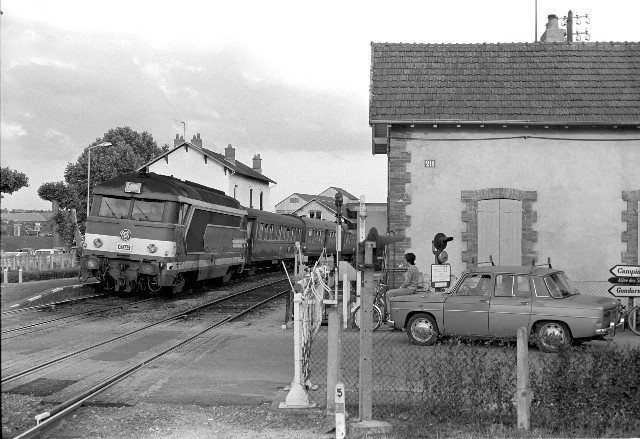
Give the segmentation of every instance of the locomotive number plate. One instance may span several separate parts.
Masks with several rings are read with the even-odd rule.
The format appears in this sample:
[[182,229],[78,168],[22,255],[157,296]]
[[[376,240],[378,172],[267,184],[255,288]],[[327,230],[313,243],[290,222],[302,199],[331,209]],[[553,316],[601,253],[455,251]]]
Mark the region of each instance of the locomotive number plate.
[[117,250],[121,252],[130,252],[132,251],[132,247],[131,244],[119,243],[117,245]]

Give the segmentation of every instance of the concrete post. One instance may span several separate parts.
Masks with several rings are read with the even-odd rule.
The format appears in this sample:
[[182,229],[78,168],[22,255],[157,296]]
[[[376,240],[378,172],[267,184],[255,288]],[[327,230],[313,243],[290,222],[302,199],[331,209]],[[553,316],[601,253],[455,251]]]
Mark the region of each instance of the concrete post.
[[3,283],[9,283],[8,280],[8,272],[9,268],[8,266],[3,269]]
[[346,423],[345,400],[345,391],[343,382],[337,382],[335,389],[335,423],[336,439],[344,439],[346,436]]
[[529,377],[528,347],[527,332],[526,327],[519,327],[517,333],[517,389],[516,393],[517,409],[517,417],[518,427],[529,431],[530,423],[530,407],[532,396],[532,392],[530,388]]
[[21,266],[18,271],[18,283],[22,283],[23,270]]
[[364,273],[364,289],[361,298],[361,306],[360,310],[361,316],[360,339],[359,380],[359,405],[360,421],[368,421],[372,420],[372,388],[373,390],[372,347],[373,342],[372,335],[373,295],[374,288],[373,273],[373,269],[365,268]]
[[342,315],[337,306],[327,306],[328,328],[328,345],[327,368],[327,403],[326,414],[328,418],[335,418],[335,397],[334,393],[337,385],[341,380],[341,354],[342,350],[341,343],[341,319]]
[[343,329],[347,329],[349,321],[350,294],[350,284],[347,273],[343,274],[342,286],[342,290],[343,314],[342,319]]

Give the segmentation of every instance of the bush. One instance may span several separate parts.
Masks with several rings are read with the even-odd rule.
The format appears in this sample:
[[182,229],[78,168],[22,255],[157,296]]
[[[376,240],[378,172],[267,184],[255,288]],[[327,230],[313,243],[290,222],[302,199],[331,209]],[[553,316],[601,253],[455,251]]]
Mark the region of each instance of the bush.
[[[70,268],[42,271],[23,271],[22,280],[24,282],[57,279],[79,277],[79,267],[75,268]],[[8,279],[9,283],[18,283],[19,277],[18,270],[8,270]]]
[[[544,354],[532,349],[530,357],[530,381],[533,394],[530,422],[531,429],[545,436],[582,437],[627,437],[638,434],[640,427],[640,347],[612,347],[563,348],[558,354]],[[456,339],[429,352],[428,367],[422,367],[423,391],[419,421],[413,424],[413,435],[420,429],[433,432],[434,426],[458,425],[468,431],[475,431],[479,434],[488,434],[487,428],[504,428],[519,436],[515,401],[516,383],[516,351],[513,347],[495,346],[495,342],[468,342],[464,344]]]
[[540,367],[531,377],[532,388],[534,396],[531,412],[531,424],[546,429],[552,432],[575,436],[625,436],[637,434],[640,430],[640,351],[638,347],[619,348],[611,347],[605,348],[589,347],[564,349],[557,355],[546,356]]

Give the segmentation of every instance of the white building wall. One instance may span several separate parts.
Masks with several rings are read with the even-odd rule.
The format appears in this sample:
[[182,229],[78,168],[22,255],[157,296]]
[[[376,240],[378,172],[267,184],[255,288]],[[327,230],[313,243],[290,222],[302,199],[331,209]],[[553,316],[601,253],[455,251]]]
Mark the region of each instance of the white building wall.
[[229,170],[225,172],[225,168],[219,163],[208,158],[205,165],[204,154],[191,146],[187,150],[184,146],[168,154],[168,163],[164,157],[149,165],[149,171],[163,175],[168,175],[183,180],[187,180],[223,191],[228,195],[229,181]]
[[[271,212],[275,211],[274,207],[271,203],[270,196],[270,188],[268,182],[264,182],[247,178],[237,173],[230,176],[229,181],[229,186],[227,192],[230,196],[234,196],[234,188],[235,190],[235,198],[245,207],[251,207],[256,209],[260,209],[260,193],[263,193],[263,208],[262,210]],[[253,190],[252,205],[250,205],[250,191]]]
[[[622,198],[622,191],[640,190],[640,140],[625,140],[637,137],[637,133],[610,129],[599,131],[559,131],[555,130],[528,132],[529,138],[514,138],[524,133],[489,130],[470,132],[462,129],[418,131],[412,131],[408,140],[392,140],[392,149],[395,142],[404,143],[411,158],[405,169],[411,181],[405,185],[407,198],[406,215],[411,219],[404,234],[412,240],[409,250],[415,253],[420,270],[425,273],[434,259],[430,242],[438,231],[455,238],[447,247],[453,274],[458,275],[467,265],[462,259],[462,252],[466,250],[466,242],[461,239],[469,225],[460,218],[465,206],[461,199],[461,192],[489,188],[509,188],[537,192],[537,200],[532,205],[538,217],[533,226],[538,235],[534,247],[540,264],[550,258],[554,268],[564,269],[571,278],[578,280],[605,280],[610,276],[609,269],[620,262],[621,255],[626,249],[626,243],[621,242],[621,234],[627,228],[620,215],[627,205]],[[394,210],[394,203],[403,203],[398,197],[392,197],[390,209]],[[425,167],[425,160],[435,160],[435,167]],[[558,139],[536,139],[534,135],[553,137]],[[473,140],[482,137],[495,140]]]

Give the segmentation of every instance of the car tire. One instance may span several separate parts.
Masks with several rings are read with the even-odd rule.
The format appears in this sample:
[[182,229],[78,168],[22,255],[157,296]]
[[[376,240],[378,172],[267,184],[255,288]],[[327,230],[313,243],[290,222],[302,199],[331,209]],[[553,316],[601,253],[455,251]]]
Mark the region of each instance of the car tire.
[[549,353],[556,353],[562,349],[571,345],[572,341],[571,334],[567,325],[561,322],[547,321],[537,325],[535,332],[535,336],[536,344],[541,351]]
[[421,346],[426,346],[433,345],[436,341],[438,337],[438,328],[435,320],[432,316],[421,313],[413,316],[409,319],[407,326],[407,332],[410,342],[413,344]]

